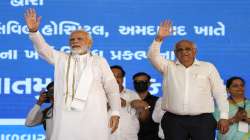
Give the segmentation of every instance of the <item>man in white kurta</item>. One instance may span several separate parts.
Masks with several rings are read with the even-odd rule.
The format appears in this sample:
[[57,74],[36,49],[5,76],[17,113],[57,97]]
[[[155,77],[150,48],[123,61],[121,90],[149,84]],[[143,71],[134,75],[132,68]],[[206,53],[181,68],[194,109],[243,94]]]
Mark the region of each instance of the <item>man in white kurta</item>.
[[[70,39],[70,46],[72,50],[70,54],[64,53],[51,48],[45,41],[38,31],[38,28],[41,18],[37,16],[34,9],[26,10],[25,19],[30,32],[29,36],[33,43],[35,48],[40,56],[55,67],[54,78],[54,99],[53,122],[53,126],[51,140],[107,140],[109,133],[114,132],[118,125],[119,119],[120,102],[119,93],[119,88],[106,60],[99,56],[92,55],[88,49],[92,44],[92,41],[87,32],[81,31],[72,32]],[[110,121],[109,120],[107,112],[107,101],[109,104],[112,110]]]
[[136,109],[131,106],[130,103],[131,101],[136,100],[140,100],[139,96],[134,92],[132,90],[126,89],[124,88],[122,92],[120,93],[120,97],[127,103],[123,105],[120,111],[119,127],[118,128],[116,132],[111,135],[109,140],[138,140],[138,136],[137,135],[139,131],[140,125],[139,127],[139,122],[138,117],[136,111]]
[[120,111],[120,115],[119,126],[116,132],[111,135],[110,136],[110,140],[138,140],[138,134],[140,126],[139,121],[140,120],[141,121],[145,120],[148,116],[149,115],[149,111],[144,109],[149,105],[146,102],[142,101],[137,93],[131,90],[127,89],[123,86],[123,81],[125,76],[125,72],[122,67],[118,65],[111,66],[111,68],[114,75],[119,86],[119,87],[121,102],[122,107]]

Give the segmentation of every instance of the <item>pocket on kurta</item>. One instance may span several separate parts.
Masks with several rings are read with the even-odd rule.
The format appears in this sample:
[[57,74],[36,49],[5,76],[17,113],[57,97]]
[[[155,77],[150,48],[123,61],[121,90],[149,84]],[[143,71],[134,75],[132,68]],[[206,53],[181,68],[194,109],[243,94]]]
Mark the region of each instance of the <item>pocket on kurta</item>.
[[206,94],[210,93],[209,90],[210,85],[208,84],[210,84],[208,79],[207,76],[203,75],[197,75],[196,77],[196,81],[195,82],[199,93],[202,94]]

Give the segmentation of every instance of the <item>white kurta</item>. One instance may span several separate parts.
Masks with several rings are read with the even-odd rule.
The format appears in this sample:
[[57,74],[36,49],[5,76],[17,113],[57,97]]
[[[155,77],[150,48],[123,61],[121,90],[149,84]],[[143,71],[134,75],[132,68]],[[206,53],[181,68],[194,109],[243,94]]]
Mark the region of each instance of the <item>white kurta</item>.
[[164,115],[166,111],[164,111],[161,107],[162,101],[162,97],[158,98],[158,99],[156,103],[152,114],[152,118],[154,122],[159,123],[159,129],[158,136],[162,139],[164,139],[164,135],[163,130],[161,126],[161,122],[162,118]]
[[130,106],[130,102],[134,100],[140,100],[140,98],[138,94],[130,90],[126,89],[124,89],[120,94],[121,98],[123,98],[127,102],[125,107],[122,107],[120,111],[120,116],[119,125],[117,131],[111,135],[109,140],[138,140],[138,136],[137,136],[140,127],[138,118],[136,114],[136,110]]
[[[108,64],[105,59],[99,56],[92,56],[92,64],[93,81],[89,90],[88,96],[85,105],[84,110],[80,111],[67,110],[65,102],[66,84],[66,66],[68,61],[69,55],[63,52],[57,51],[49,47],[39,32],[35,33],[30,33],[30,37],[33,42],[35,47],[39,54],[41,56],[50,63],[55,66],[54,79],[55,86],[54,87],[54,105],[53,128],[52,133],[51,140],[107,140],[110,132],[108,125],[107,102],[109,102],[112,111],[112,115],[119,115],[120,106],[119,88],[111,70],[110,69]],[[73,84],[69,80],[69,88]],[[76,75],[76,81],[80,78]],[[77,68],[79,69],[79,65]]]

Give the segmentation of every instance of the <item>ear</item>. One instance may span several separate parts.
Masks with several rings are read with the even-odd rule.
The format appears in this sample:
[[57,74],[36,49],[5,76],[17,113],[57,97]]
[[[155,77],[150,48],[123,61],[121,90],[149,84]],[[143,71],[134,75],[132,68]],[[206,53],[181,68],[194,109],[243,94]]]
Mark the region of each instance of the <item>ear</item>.
[[194,51],[195,51],[195,57],[198,51],[196,47]]
[[174,50],[174,52],[176,60],[179,60],[178,57],[176,50]]
[[175,56],[177,56],[177,53],[175,49],[174,52]]
[[91,49],[92,47],[91,43],[90,45],[89,43],[88,48]]
[[91,48],[93,43],[92,39],[91,39],[88,35],[85,41],[85,42],[89,49]]

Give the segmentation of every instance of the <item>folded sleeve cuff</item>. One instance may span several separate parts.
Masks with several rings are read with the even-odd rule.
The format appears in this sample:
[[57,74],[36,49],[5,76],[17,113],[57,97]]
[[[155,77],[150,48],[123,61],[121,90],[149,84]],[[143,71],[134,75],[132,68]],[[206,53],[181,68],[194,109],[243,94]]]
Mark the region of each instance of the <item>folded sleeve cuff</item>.
[[111,114],[111,116],[120,116],[120,115],[119,111],[112,111]]
[[38,30],[37,32],[29,32],[29,37],[31,37],[31,38],[35,36],[40,34]]
[[226,112],[221,112],[220,115],[220,119],[228,119],[229,118],[229,114]]
[[152,46],[161,46],[162,42],[163,41],[158,41],[154,40],[152,44],[154,45]]

